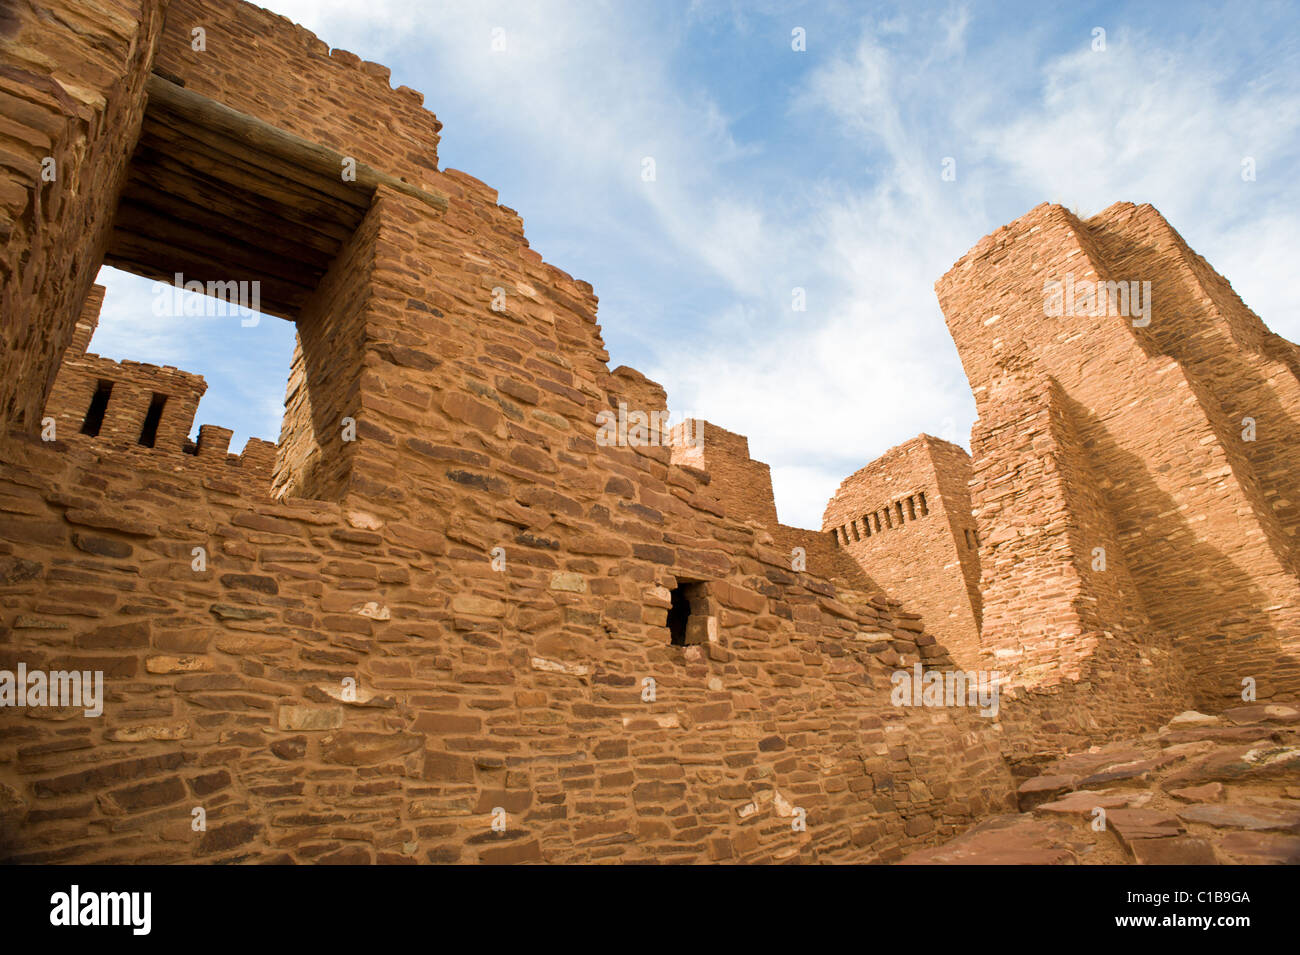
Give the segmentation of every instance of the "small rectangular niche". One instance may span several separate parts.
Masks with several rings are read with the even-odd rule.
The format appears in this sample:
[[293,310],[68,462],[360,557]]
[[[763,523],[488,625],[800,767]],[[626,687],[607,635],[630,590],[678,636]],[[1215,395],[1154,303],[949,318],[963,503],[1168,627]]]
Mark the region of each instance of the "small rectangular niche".
[[670,593],[670,607],[667,620],[671,644],[675,646],[687,646],[707,643],[710,605],[705,582],[681,581]]

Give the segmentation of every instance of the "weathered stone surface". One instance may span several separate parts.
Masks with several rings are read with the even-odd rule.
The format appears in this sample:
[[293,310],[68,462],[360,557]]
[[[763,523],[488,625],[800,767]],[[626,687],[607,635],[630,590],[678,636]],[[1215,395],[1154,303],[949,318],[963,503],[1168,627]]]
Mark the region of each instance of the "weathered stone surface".
[[1278,864],[1293,865],[1300,864],[1300,836],[1285,835],[1271,832],[1232,832],[1223,836],[1220,842],[1221,849],[1237,861],[1249,864]]
[[1077,781],[1077,777],[1062,775],[1051,775],[1031,778],[1020,785],[1017,791],[1019,807],[1022,812],[1027,812],[1046,802],[1052,801],[1073,789]]
[[148,740],[171,740],[184,739],[190,736],[192,728],[188,721],[156,723],[120,727],[110,730],[105,737],[118,742],[138,742]]
[[1205,823],[1212,826],[1256,830],[1276,830],[1300,833],[1300,808],[1284,809],[1258,805],[1239,805],[1201,805],[1181,807],[1177,810],[1179,817],[1189,822]]
[[1116,808],[1108,811],[1106,817],[1106,824],[1131,851],[1136,841],[1178,836],[1183,828],[1173,814],[1161,810]]
[[551,575],[550,589],[560,591],[568,591],[578,593],[583,593],[587,591],[587,584],[585,578],[578,574],[557,572]]
[[292,705],[282,705],[278,711],[278,729],[289,731],[318,731],[335,729],[343,725],[344,716],[342,707],[316,707]]
[[1169,789],[1169,794],[1177,798],[1189,802],[1212,802],[1220,800],[1225,792],[1222,783],[1212,782],[1193,787]]
[[156,674],[201,672],[212,669],[213,664],[211,658],[196,656],[157,655],[146,658],[145,664],[147,672]]
[[1065,841],[1069,831],[1058,824],[1034,820],[1026,816],[999,816],[987,820],[963,835],[940,846],[911,853],[900,861],[905,865],[1049,865],[1076,864],[1077,858]]
[[423,737],[413,734],[353,731],[336,733],[321,739],[322,758],[327,762],[356,766],[370,765],[392,759],[420,748],[424,742]]
[[1174,837],[1170,838],[1142,838],[1129,844],[1137,861],[1145,865],[1216,865],[1220,862],[1215,853],[1211,843],[1203,839],[1192,837]]
[[1132,792],[1092,791],[1077,791],[1069,794],[1062,799],[1043,803],[1034,809],[1038,813],[1093,817],[1097,808],[1109,811],[1119,808],[1142,804],[1145,794]]
[[[609,369],[594,289],[543,260],[490,186],[437,162],[439,122],[411,89],[391,89],[386,70],[236,0],[106,0],[89,14],[64,0],[44,0],[5,12],[5,157],[0,193],[0,322],[0,665],[102,671],[105,711],[91,722],[79,706],[8,710],[0,731],[0,807],[9,853],[61,862],[895,862],[955,862],[1286,861],[1293,853],[1286,783],[1300,766],[1296,710],[1300,599],[1289,542],[1300,537],[1300,355],[1265,327],[1152,209],[1119,204],[1086,221],[1045,205],[975,247],[938,285],[941,305],[977,397],[971,453],[923,434],[846,478],[816,531],[779,523],[768,466],[750,457],[748,439],[703,420],[666,426],[666,391],[631,368]],[[104,258],[165,275],[191,260],[197,235],[213,275],[251,273],[272,312],[296,323],[279,443],[254,440],[232,455],[229,429],[193,423],[206,382],[181,370],[101,357],[89,350],[105,291],[92,283]],[[1094,315],[1043,320],[1043,281],[1068,269],[1096,277],[1150,274],[1160,313],[1148,329]],[[890,696],[894,676],[915,665],[939,676],[998,668],[997,720],[969,705],[900,706]],[[354,159],[365,181],[347,185],[278,153],[301,141]],[[1261,406],[1270,414],[1257,442],[1236,442],[1222,415]],[[247,138],[204,126],[215,114],[280,144],[230,163]],[[1254,674],[1267,701],[1241,705],[1241,674]],[[163,115],[187,102],[191,135],[179,136]],[[189,30],[199,22],[216,52],[196,57]],[[210,810],[206,834],[188,828],[192,801]],[[58,183],[38,179],[44,157],[58,159]],[[1109,808],[1109,829],[1090,828],[1096,807]],[[37,435],[43,416],[57,424],[56,442]]]

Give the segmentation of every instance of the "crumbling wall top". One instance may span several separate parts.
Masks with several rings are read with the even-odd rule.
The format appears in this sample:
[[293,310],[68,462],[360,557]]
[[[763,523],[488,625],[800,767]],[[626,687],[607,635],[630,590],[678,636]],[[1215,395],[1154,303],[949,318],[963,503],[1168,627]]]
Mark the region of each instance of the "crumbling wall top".
[[169,5],[154,66],[155,71],[193,91],[417,185],[438,168],[437,150],[441,125],[434,114],[423,108],[423,94],[404,86],[391,88],[389,68],[341,49],[332,49],[308,30],[275,13],[238,0],[174,0]]

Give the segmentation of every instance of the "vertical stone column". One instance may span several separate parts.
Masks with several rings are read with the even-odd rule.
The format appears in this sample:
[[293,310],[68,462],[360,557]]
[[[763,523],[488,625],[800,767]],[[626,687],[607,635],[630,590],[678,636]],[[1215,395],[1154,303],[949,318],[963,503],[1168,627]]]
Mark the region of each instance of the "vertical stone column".
[[[1294,654],[1300,649],[1300,584],[1290,569],[1286,544],[1238,435],[1211,391],[1172,357],[1154,354],[1137,315],[1117,315],[1079,305],[1068,314],[1047,314],[1048,283],[1150,282],[1154,295],[1149,329],[1171,321],[1184,299],[1170,292],[1170,278],[1151,261],[1142,268],[1127,260],[1108,261],[1090,228],[1060,207],[1042,206],[983,240],[936,284],[940,300],[977,400],[983,429],[999,427],[1008,379],[1055,379],[1078,452],[1060,455],[1085,460],[1092,479],[1079,475],[1071,484],[1096,488],[1088,503],[1065,501],[1062,508],[1037,507],[1025,493],[1035,477],[1011,456],[1014,440],[977,467],[973,506],[982,518],[985,632],[997,633],[998,620],[1017,618],[1028,628],[1050,619],[1069,582],[1048,574],[1038,581],[998,562],[996,546],[1006,544],[988,516],[994,508],[1023,535],[1041,535],[1062,519],[1077,528],[1072,536],[1058,536],[1066,553],[1051,558],[1062,566],[1086,567],[1096,543],[1078,530],[1107,520],[1153,628],[1176,641],[1181,661],[1193,675],[1198,704],[1213,706],[1239,699],[1243,678],[1270,671],[1271,693],[1291,693],[1300,685]],[[1025,600],[1017,605],[996,586],[999,573],[1017,579]],[[1078,645],[1087,658],[1098,648]],[[1086,590],[1081,599],[1102,599]]]
[[66,0],[54,0],[36,6],[18,5],[8,12],[0,50],[7,71],[0,85],[6,118],[23,129],[22,135],[9,138],[22,152],[20,164],[10,164],[10,179],[0,206],[0,426],[0,438],[10,426],[35,429],[105,252],[116,202],[143,116],[144,90],[162,20],[162,0],[104,0],[104,9],[88,18],[82,5]]

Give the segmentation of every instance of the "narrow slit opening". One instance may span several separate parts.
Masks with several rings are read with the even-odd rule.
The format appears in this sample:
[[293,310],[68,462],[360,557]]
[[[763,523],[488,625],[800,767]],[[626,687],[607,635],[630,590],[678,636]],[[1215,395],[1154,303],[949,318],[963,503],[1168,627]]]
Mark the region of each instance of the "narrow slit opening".
[[138,444],[150,448],[155,447],[158,429],[167,399],[165,395],[154,393],[139,436]]
[[100,379],[98,383],[82,424],[81,433],[91,437],[98,436],[102,427],[110,397],[113,389],[113,382]]

